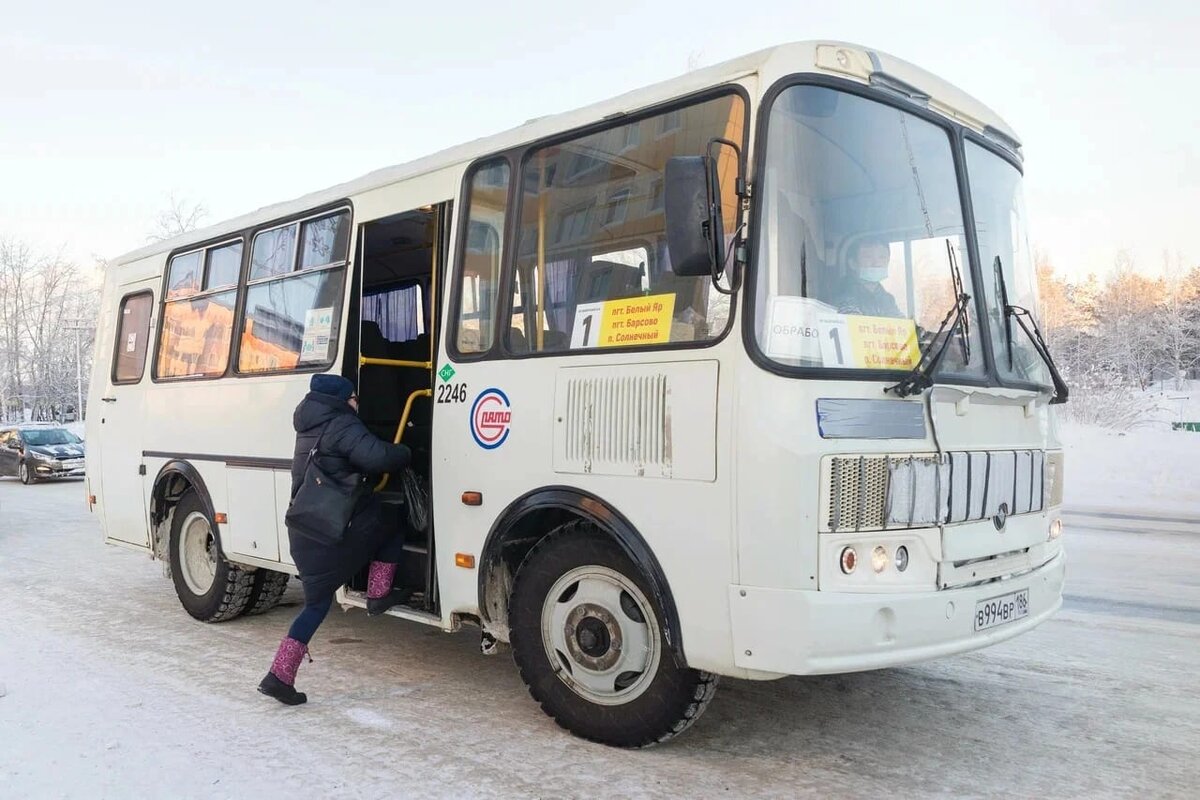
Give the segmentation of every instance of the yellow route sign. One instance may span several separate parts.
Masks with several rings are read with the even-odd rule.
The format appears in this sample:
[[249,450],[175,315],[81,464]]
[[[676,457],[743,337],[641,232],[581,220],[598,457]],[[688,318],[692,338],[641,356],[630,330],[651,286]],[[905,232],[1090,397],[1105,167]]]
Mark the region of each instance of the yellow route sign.
[[583,304],[577,306],[571,341],[571,349],[662,345],[669,342],[674,308],[675,294],[663,294]]

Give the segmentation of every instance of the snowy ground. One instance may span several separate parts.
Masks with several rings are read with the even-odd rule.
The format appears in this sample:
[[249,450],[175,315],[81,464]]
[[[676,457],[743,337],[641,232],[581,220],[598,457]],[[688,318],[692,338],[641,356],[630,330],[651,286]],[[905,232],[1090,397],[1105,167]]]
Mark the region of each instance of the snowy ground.
[[[529,699],[509,658],[481,656],[471,632],[452,636],[401,621],[334,612],[314,642],[316,663],[303,665],[299,682],[311,695],[308,706],[286,709],[254,692],[295,607],[221,625],[196,624],[181,610],[158,565],[137,554],[102,545],[78,483],[26,487],[6,478],[0,481],[0,798],[51,797],[580,797],[903,796],[1194,797],[1200,774],[1200,519],[1141,520],[1162,513],[1156,505],[1125,503],[1119,511],[1093,509],[1068,517],[1068,593],[1065,610],[1037,630],[986,651],[903,669],[835,677],[793,678],[767,684],[725,680],[706,716],[675,744],[643,752],[624,752],[584,743],[559,730]],[[1078,476],[1085,458],[1073,457]]]

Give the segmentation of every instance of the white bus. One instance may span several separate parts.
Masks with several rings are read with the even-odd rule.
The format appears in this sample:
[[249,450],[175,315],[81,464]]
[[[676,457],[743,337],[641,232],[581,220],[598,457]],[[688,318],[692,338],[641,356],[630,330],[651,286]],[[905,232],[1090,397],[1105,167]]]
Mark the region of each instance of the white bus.
[[[292,413],[314,372],[340,373],[358,384],[362,418],[379,435],[409,443],[431,492],[431,524],[422,532],[407,524],[394,479],[381,488],[410,553],[399,580],[418,593],[392,615],[449,631],[478,626],[486,653],[507,642],[535,700],[567,730],[602,743],[640,747],[678,734],[701,714],[722,675],[748,679],[879,669],[982,648],[1033,628],[1059,609],[1066,563],[1059,536],[1064,464],[1051,406],[1067,393],[1026,310],[1036,308],[1036,283],[1026,230],[1019,139],[995,113],[943,80],[898,59],[853,44],[817,42],[778,46],[277,205],[122,256],[106,272],[88,424],[88,495],[109,540],[166,561],[182,606],[195,618],[214,622],[271,609],[294,571],[283,516],[289,501]],[[338,593],[344,607],[366,605],[362,575]]]

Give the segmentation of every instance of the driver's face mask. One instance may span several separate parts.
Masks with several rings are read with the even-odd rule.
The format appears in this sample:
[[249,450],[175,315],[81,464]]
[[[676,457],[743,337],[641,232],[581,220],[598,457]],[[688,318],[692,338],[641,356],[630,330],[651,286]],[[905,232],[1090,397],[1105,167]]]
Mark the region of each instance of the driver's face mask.
[[859,251],[857,273],[860,279],[867,282],[881,282],[886,279],[889,273],[888,262],[890,254],[888,247],[866,246]]

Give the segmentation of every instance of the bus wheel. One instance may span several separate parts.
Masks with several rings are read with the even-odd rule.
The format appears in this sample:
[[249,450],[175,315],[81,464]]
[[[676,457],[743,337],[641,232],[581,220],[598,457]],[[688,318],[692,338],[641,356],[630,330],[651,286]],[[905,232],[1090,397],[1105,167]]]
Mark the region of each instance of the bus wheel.
[[258,569],[254,574],[254,579],[249,598],[243,614],[247,616],[257,615],[268,611],[276,607],[280,602],[288,584],[289,578],[288,574],[265,569]]
[[221,553],[215,527],[194,489],[189,489],[178,502],[172,521],[169,553],[172,576],[177,595],[185,610],[193,617],[204,622],[220,622],[236,617],[245,609],[253,586],[254,576],[226,561]]
[[641,572],[616,543],[590,523],[573,522],[556,529],[530,552],[516,574],[509,616],[511,642],[518,667],[531,695],[560,726],[583,738],[614,746],[643,747],[664,741],[686,730],[703,712],[715,692],[718,676],[678,666],[662,632],[662,612]]

